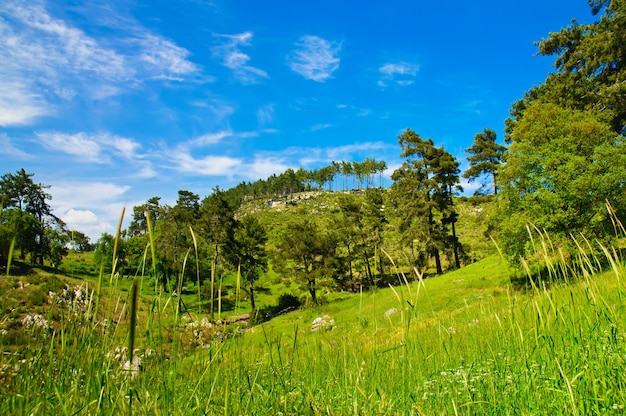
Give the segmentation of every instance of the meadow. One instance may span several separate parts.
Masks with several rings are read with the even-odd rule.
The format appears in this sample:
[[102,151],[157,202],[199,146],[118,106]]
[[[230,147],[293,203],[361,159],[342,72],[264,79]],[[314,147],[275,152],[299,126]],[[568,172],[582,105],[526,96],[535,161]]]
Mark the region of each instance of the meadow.
[[[398,285],[362,293],[342,293],[322,306],[291,311],[254,327],[227,319],[212,324],[193,308],[193,294],[176,298],[164,293],[155,295],[140,287],[149,281],[92,273],[92,279],[53,276],[50,271],[39,271],[36,275],[3,277],[3,303],[18,312],[46,289],[45,299],[37,301],[41,309],[21,321],[27,331],[21,335],[4,325],[0,373],[0,414],[192,414],[317,415],[374,414],[401,415],[506,414],[622,414],[626,403],[625,342],[626,291],[623,262],[618,249],[598,247],[593,252],[581,245],[578,259],[561,263],[557,254],[537,253],[550,277],[524,289],[511,285],[512,270],[497,254],[439,277],[416,280],[397,270]],[[316,332],[311,330],[313,320],[326,315],[330,323]]]

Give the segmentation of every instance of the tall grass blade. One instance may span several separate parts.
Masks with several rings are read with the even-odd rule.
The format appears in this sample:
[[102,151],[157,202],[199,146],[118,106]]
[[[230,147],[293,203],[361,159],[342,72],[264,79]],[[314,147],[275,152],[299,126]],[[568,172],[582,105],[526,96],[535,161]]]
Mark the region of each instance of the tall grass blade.
[[151,252],[152,272],[153,277],[155,280],[155,293],[158,293],[158,280],[156,270],[156,258],[153,232],[151,220],[150,213],[147,209],[145,212],[147,228],[148,228],[148,235]]
[[7,278],[10,274],[11,265],[13,256],[14,249],[16,241],[16,237],[15,235],[11,241],[8,254],[6,272],[6,273]]
[[[130,296],[130,312],[129,327],[129,342],[128,346],[130,367],[131,375],[134,370],[133,366],[134,364],[134,357],[135,335],[137,315],[137,302],[138,282],[135,277],[132,284]],[[131,387],[129,394],[129,414],[132,415],[133,390]]]
[[197,280],[198,300],[198,312],[201,312],[201,300],[200,279],[199,260],[198,247],[197,240],[194,232],[190,224],[189,228],[192,238],[194,246],[195,257],[196,263],[196,276]]
[[117,261],[117,253],[118,243],[121,237],[121,231],[123,220],[125,213],[125,206],[122,210],[118,223],[116,234],[114,241],[112,260],[112,272],[110,273],[114,274]]

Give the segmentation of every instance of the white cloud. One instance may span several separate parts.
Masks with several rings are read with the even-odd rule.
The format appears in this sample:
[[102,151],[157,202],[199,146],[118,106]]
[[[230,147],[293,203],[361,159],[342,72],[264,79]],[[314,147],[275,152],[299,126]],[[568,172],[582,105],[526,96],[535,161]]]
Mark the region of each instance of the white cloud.
[[115,233],[118,221],[124,207],[128,210],[133,204],[124,200],[131,189],[129,186],[103,182],[81,182],[67,183],[60,185],[52,185],[49,191],[52,196],[50,203],[52,209],[67,225],[71,229],[79,230],[89,236],[94,243],[103,232]]
[[75,183],[66,183],[62,185],[51,185],[51,194],[53,195],[52,204],[64,211],[71,209],[84,209],[100,205],[104,202],[111,202],[117,200],[132,188],[127,185],[120,185],[104,182],[79,182]]
[[325,82],[339,67],[340,60],[337,56],[341,49],[341,43],[330,42],[322,38],[315,36],[303,36],[296,45],[296,48],[289,60],[289,65],[292,70],[307,79],[319,82]]
[[217,144],[227,137],[232,136],[232,131],[221,131],[216,133],[211,133],[200,136],[182,145],[183,148],[188,147],[200,147]]
[[[464,179],[462,180],[461,180],[459,184],[463,189],[463,194],[466,195],[472,195],[477,191],[483,187],[483,183],[474,181],[472,182],[467,181],[469,180]],[[486,189],[488,190],[490,189],[489,184],[487,184]]]
[[72,226],[70,228],[79,230],[83,227],[93,225],[98,223],[98,217],[93,211],[89,210],[77,210],[72,208],[65,213],[61,219],[67,224],[77,225],[76,227]]
[[28,159],[32,159],[33,157],[32,155],[14,146],[9,136],[5,133],[0,133],[0,154],[3,154],[24,160]]
[[82,132],[74,134],[55,132],[42,132],[36,134],[42,145],[51,150],[57,151],[78,157],[79,161],[85,163],[93,163],[104,164],[111,163],[111,156],[116,156],[128,160],[132,160],[141,157],[137,154],[137,150],[142,146],[137,142],[130,139],[106,133],[91,134]]
[[245,170],[241,173],[248,179],[253,180],[264,179],[274,174],[279,174],[284,172],[288,169],[293,167],[288,164],[281,156],[257,156],[253,162],[247,165]]
[[142,52],[139,58],[147,64],[147,70],[155,72],[156,77],[176,80],[180,81],[184,80],[184,75],[195,73],[198,69],[197,65],[187,60],[189,52],[185,49],[176,45],[171,41],[149,33],[145,33],[139,41]]
[[413,84],[415,76],[418,74],[420,67],[416,64],[400,61],[402,62],[387,63],[378,68],[378,72],[382,75],[377,84],[381,87],[387,87],[389,83],[396,84],[400,86],[408,86]]
[[[107,28],[107,39],[100,39],[89,35],[69,21],[52,16],[42,0],[24,1],[8,0],[0,3],[0,88],[0,125],[5,126],[29,124],[39,116],[53,114],[56,102],[71,100],[77,96],[85,96],[95,99],[101,99],[120,94],[129,88],[138,88],[145,79],[170,79],[180,80],[199,71],[199,67],[187,59],[189,52],[163,37],[153,34],[133,21],[125,21],[125,26],[117,27],[113,25]],[[108,13],[115,14],[115,10],[108,9]]]
[[4,81],[0,80],[0,126],[4,127],[27,124],[31,123],[37,117],[49,114],[53,111],[41,95],[33,92],[29,88],[23,80],[19,80],[11,81],[8,74],[0,68],[0,77],[5,77]]
[[79,160],[86,163],[109,163],[110,159],[102,154],[102,150],[99,143],[89,136],[82,133],[72,135],[61,133],[38,133],[37,135],[43,145],[49,149],[69,154],[74,156],[78,156]]
[[258,109],[256,115],[259,126],[264,126],[273,122],[274,118],[274,104],[270,103],[263,106]]
[[238,81],[244,84],[254,84],[259,82],[263,78],[269,78],[269,76],[265,71],[247,64],[251,57],[240,50],[240,46],[249,46],[253,35],[251,32],[244,32],[244,33],[233,35],[219,34],[213,35],[220,40],[219,44],[212,48],[213,55],[221,61],[222,65],[232,70]]
[[324,129],[329,128],[333,125],[332,124],[326,123],[322,124],[317,124],[311,127],[311,131],[316,131]]
[[226,156],[207,155],[201,158],[194,158],[190,153],[179,151],[172,156],[175,163],[175,169],[181,172],[209,176],[221,176],[232,177],[238,173],[237,167],[242,165],[242,160],[237,158],[233,158]]

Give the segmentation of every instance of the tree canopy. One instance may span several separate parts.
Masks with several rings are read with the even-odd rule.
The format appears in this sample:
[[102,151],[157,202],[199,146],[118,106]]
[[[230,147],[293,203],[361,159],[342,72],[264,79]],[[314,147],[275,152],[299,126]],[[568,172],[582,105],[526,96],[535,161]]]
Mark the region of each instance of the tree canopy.
[[[465,151],[471,155],[467,159],[471,166],[464,172],[463,177],[468,178],[470,182],[485,174],[491,176],[494,196],[496,195],[498,188],[496,179],[498,167],[502,163],[503,155],[506,150],[505,146],[496,143],[496,132],[490,128],[485,128],[482,133],[476,133],[472,146]],[[485,187],[484,183],[481,189]]]
[[608,124],[598,119],[594,112],[564,108],[552,103],[535,102],[527,108],[522,119],[511,132],[512,144],[508,152],[507,162],[502,171],[501,216],[501,234],[506,251],[515,258],[524,255],[528,238],[525,226],[529,223],[564,241],[570,233],[582,233],[589,238],[602,238],[613,231],[604,202],[609,201],[623,213],[626,202],[626,145],[622,136],[614,132]]
[[548,101],[564,107],[587,111],[594,111],[600,119],[607,122],[616,133],[626,133],[626,41],[626,0],[588,0],[594,14],[603,13],[597,21],[587,24],[580,24],[575,21],[567,27],[552,33],[546,38],[537,43],[540,55],[555,56],[556,72],[549,75],[545,82],[529,90],[522,99],[515,103],[511,112],[512,118],[507,121],[507,131],[511,131],[516,122],[520,120],[526,107],[537,100]]

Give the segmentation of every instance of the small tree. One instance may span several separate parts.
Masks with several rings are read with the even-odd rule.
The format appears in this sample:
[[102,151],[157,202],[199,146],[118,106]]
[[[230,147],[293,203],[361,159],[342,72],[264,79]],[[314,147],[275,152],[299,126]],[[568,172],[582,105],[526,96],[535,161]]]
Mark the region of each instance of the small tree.
[[261,273],[267,271],[268,263],[266,248],[267,238],[266,230],[260,222],[254,216],[248,215],[239,220],[233,231],[233,235],[228,239],[225,245],[224,254],[230,264],[241,271],[241,276],[248,285],[252,312],[256,311],[255,298],[255,283],[258,279]]
[[308,291],[314,304],[318,304],[317,291],[320,286],[332,283],[332,277],[339,269],[339,264],[336,257],[337,240],[331,233],[320,231],[315,223],[307,219],[301,221],[289,224],[280,238],[277,248],[277,254],[274,258],[274,266],[276,271],[292,276],[295,280],[301,284],[302,289]]
[[471,154],[467,159],[470,163],[470,168],[462,175],[471,182],[482,175],[491,175],[493,184],[493,191],[496,196],[498,187],[496,179],[498,167],[502,162],[502,158],[505,151],[506,147],[496,143],[496,134],[494,130],[485,127],[482,133],[475,134],[473,145],[465,151]]
[[54,229],[46,229],[46,238],[48,241],[48,250],[46,255],[55,271],[58,271],[58,267],[62,264],[63,257],[67,256],[68,252],[67,246],[69,239],[67,235],[63,233],[61,233]]

